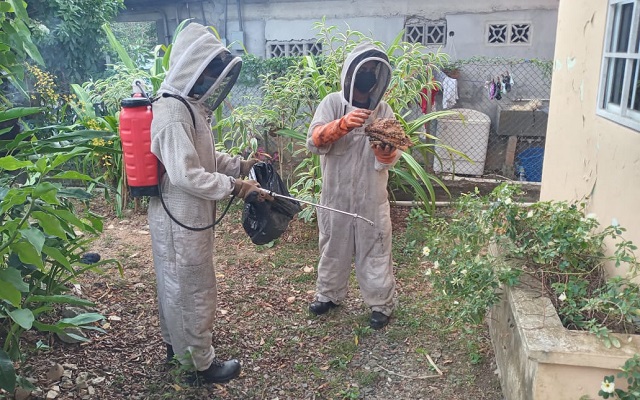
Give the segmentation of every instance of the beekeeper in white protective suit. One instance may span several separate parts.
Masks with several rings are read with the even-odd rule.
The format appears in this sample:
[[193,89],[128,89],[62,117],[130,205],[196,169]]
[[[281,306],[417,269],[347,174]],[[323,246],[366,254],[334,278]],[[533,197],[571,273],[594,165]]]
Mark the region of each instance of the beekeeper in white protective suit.
[[255,160],[247,161],[215,151],[209,119],[212,112],[224,99],[236,81],[241,68],[241,59],[232,55],[214,35],[210,29],[195,23],[190,23],[179,34],[173,46],[169,69],[159,91],[159,99],[153,103],[153,118],[151,128],[151,149],[167,171],[160,177],[162,197],[151,197],[148,213],[157,286],[161,332],[167,347],[167,359],[171,360],[175,356],[183,364],[193,366],[197,372],[192,375],[196,383],[222,383],[238,377],[241,367],[237,360],[221,362],[216,358],[212,344],[212,333],[216,312],[216,280],[213,261],[214,245],[214,234],[212,229],[196,231],[179,226],[167,213],[162,204],[162,199],[174,219],[187,227],[200,228],[211,225],[215,219],[216,200],[226,199],[233,194],[244,199],[250,193],[258,190],[257,182],[237,179],[241,175],[246,176]]
[[373,227],[364,221],[341,214],[318,208],[320,261],[318,266],[317,289],[315,300],[309,307],[311,314],[320,315],[339,305],[346,297],[352,261],[355,254],[355,272],[364,301],[372,311],[370,323],[372,328],[379,329],[387,325],[395,303],[395,279],[393,273],[391,253],[391,230],[390,207],[387,193],[388,171],[401,155],[399,150],[389,146],[371,146],[363,128],[378,118],[394,118],[393,112],[388,104],[381,100],[390,82],[391,70],[386,54],[372,43],[364,43],[357,46],[348,56],[343,66],[341,77],[342,90],[325,97],[319,105],[309,128],[306,147],[312,152],[320,155],[323,181],[320,201],[322,205],[354,213],[369,219],[376,223]]

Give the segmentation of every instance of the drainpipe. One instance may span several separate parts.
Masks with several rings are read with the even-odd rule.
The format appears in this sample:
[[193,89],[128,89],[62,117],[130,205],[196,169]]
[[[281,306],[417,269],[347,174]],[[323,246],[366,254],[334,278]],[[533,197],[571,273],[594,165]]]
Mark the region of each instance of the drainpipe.
[[205,14],[203,3],[203,1],[200,1],[201,11],[202,18],[203,22],[203,25],[208,26],[208,23]]
[[242,0],[236,0],[237,2],[238,23],[239,27],[239,31],[243,32],[243,27],[242,8]]
[[227,35],[228,31],[227,27],[228,19],[228,0],[225,0],[224,7],[224,38],[226,43],[230,42],[229,41]]
[[159,9],[155,12],[158,12],[162,17],[165,33],[165,39],[166,43],[164,44],[169,45],[171,42],[171,36],[169,32],[168,19],[166,14],[164,10],[163,9]]

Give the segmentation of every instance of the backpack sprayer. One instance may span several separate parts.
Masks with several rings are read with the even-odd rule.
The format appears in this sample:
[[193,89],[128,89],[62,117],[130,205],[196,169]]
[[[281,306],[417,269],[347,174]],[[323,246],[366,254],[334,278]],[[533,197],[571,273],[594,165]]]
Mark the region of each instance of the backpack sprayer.
[[[172,215],[164,201],[160,187],[160,178],[165,169],[151,150],[151,123],[153,118],[152,103],[155,99],[151,99],[145,91],[143,81],[135,78],[132,85],[133,92],[132,97],[121,100],[121,109],[119,121],[120,127],[120,135],[123,153],[123,159],[128,186],[132,197],[159,196],[163,207],[171,219],[180,226],[186,229],[194,231],[201,231],[209,229],[219,223],[226,214],[232,203],[233,197],[227,205],[221,216],[211,224],[203,227],[190,227],[180,222]],[[170,94],[163,94],[163,97],[172,97],[178,99],[188,108],[195,127],[195,117],[188,103],[182,97]]]
[[126,177],[132,197],[156,196],[160,194],[158,189],[159,175],[159,161],[151,151],[151,122],[153,117],[151,103],[151,99],[146,95],[142,80],[136,78],[132,85],[133,92],[132,97],[121,100],[121,110],[119,119],[120,133]]

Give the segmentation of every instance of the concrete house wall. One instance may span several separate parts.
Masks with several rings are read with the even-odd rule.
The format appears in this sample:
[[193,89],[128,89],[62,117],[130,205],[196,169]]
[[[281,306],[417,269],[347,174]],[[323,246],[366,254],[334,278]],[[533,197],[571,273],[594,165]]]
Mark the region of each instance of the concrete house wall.
[[[406,18],[417,17],[428,20],[447,20],[447,43],[442,50],[454,58],[467,58],[480,55],[490,57],[515,57],[549,59],[553,56],[558,0],[530,0],[525,2],[520,0],[451,0],[447,2],[415,0],[370,0],[365,2],[337,0],[299,0],[295,1],[253,0],[172,1],[126,0],[127,9],[119,15],[119,21],[157,21],[158,35],[165,43],[169,41],[177,23],[186,18],[192,18],[198,22],[214,26],[227,43],[242,42],[247,52],[261,56],[267,56],[266,41],[310,40],[315,37],[314,23],[325,17],[327,25],[334,25],[344,31],[347,27],[371,35],[378,40],[389,44],[404,27]],[[517,46],[487,45],[486,40],[486,24],[498,22],[527,22],[532,24],[532,39],[530,44]]]
[[588,211],[596,214],[601,225],[607,225],[616,219],[627,231],[624,236],[636,244],[640,243],[640,213],[638,207],[640,196],[640,132],[621,125],[596,114],[598,91],[600,81],[608,2],[601,0],[583,0],[579,8],[571,1],[561,1],[559,9],[555,61],[551,93],[551,99],[541,191],[541,200],[578,200],[588,197]]

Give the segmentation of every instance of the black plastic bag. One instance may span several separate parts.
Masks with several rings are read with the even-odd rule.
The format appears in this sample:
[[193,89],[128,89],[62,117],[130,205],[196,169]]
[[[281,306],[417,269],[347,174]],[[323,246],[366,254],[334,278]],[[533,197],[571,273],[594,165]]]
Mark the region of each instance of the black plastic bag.
[[[246,200],[242,217],[242,226],[254,244],[261,245],[266,244],[280,237],[287,228],[289,223],[297,213],[301,211],[301,207],[299,202],[275,197],[273,201],[258,201],[258,194],[254,192],[250,194]],[[261,187],[275,193],[290,197],[290,195],[283,181],[272,165],[260,161],[253,166],[249,178],[254,179],[259,183]]]

